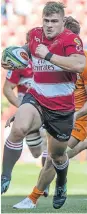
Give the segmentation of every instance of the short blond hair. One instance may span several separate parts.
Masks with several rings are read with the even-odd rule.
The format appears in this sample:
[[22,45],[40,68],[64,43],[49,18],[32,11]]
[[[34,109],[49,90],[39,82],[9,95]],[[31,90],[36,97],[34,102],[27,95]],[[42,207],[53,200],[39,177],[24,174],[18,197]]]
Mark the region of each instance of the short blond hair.
[[47,16],[51,16],[52,14],[57,13],[59,14],[60,13],[63,15],[61,16],[65,16],[65,10],[64,12],[65,5],[63,3],[59,2],[51,1],[53,2],[47,2],[43,10],[43,15]]

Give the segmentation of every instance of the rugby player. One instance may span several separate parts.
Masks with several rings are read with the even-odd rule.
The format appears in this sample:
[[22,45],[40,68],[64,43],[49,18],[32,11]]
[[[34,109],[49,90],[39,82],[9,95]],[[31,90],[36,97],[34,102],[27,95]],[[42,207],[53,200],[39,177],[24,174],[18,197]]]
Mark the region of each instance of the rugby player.
[[[85,149],[87,149],[87,138],[85,141],[85,139],[87,135],[87,104],[86,99],[87,101],[87,62],[84,71],[80,74],[80,78],[79,79],[77,75],[77,80],[75,94],[75,103],[76,111],[74,115],[74,120],[75,126],[72,132],[70,140],[68,142],[68,149],[67,153],[69,158],[71,158],[73,157]],[[46,189],[46,185],[47,185],[52,181],[55,176],[55,171],[53,167],[51,158],[47,156],[47,160],[45,166],[42,171],[41,177],[40,177],[38,182],[36,186],[37,186],[37,190],[36,188],[34,188],[32,193],[28,196],[30,201],[30,208],[35,208],[36,206],[37,199],[42,195],[45,193],[41,191],[44,190],[44,186]],[[78,34],[80,33],[80,26],[78,21],[71,17],[66,17],[65,26],[67,28],[71,30],[75,33]],[[22,205],[23,201],[21,201],[21,202],[13,206],[16,208],[18,208],[22,209]],[[87,54],[85,50],[85,54],[87,57]],[[29,209],[29,204],[28,207]],[[75,122],[76,120],[76,124]],[[78,128],[79,126],[79,130]],[[83,117],[84,116],[86,117]]]
[[[33,69],[34,76],[31,87],[29,91],[24,97],[22,103],[17,112],[15,118],[10,135],[6,141],[3,158],[3,173],[5,180],[3,178],[2,186],[5,186],[5,183],[9,184],[11,177],[11,172],[16,162],[20,157],[23,145],[22,141],[26,134],[30,131],[30,132],[40,128],[44,121],[45,127],[49,134],[48,149],[49,154],[52,159],[52,163],[56,171],[57,176],[55,189],[55,193],[53,199],[53,207],[58,209],[64,204],[67,197],[66,191],[67,175],[68,168],[69,162],[66,150],[73,126],[74,107],[74,93],[76,78],[76,72],[81,73],[84,68],[85,64],[85,58],[83,50],[83,45],[81,39],[69,30],[64,29],[64,6],[62,3],[52,2],[47,2],[43,10],[43,27],[31,29],[29,36],[29,49],[31,53],[32,57]],[[28,196],[24,202],[24,208],[28,207],[30,202]],[[9,166],[9,161],[11,161],[11,156],[13,160],[13,165],[11,169]],[[6,175],[6,168],[8,168],[9,174],[8,178]],[[77,39],[79,44],[77,46]],[[9,149],[7,148],[9,143]],[[3,68],[5,66],[2,64]]]

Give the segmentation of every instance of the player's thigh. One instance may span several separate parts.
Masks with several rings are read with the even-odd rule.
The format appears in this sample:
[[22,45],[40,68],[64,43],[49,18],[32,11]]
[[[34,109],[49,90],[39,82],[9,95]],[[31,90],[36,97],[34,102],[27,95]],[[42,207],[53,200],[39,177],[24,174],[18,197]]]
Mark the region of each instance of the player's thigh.
[[49,136],[48,141],[48,154],[53,158],[55,158],[57,156],[62,156],[63,155],[65,150],[66,150],[68,143],[68,141],[59,141],[53,137],[51,136]]
[[[45,122],[45,126],[49,134],[48,137],[48,152],[51,153],[52,157],[56,155],[60,156],[64,154],[64,152],[66,149],[68,142],[69,138],[70,138],[73,126],[73,116],[74,112],[62,112],[54,111],[56,112],[50,111],[49,111],[45,113]],[[46,115],[48,117],[46,118]],[[47,119],[48,119],[47,121],[46,119]]]
[[19,129],[23,129],[25,132],[25,134],[29,131],[36,129],[38,129],[41,125],[42,124],[40,115],[38,111],[32,104],[26,103],[22,105],[21,105],[18,110],[15,116],[15,118],[12,128],[13,131],[15,128],[19,130]]

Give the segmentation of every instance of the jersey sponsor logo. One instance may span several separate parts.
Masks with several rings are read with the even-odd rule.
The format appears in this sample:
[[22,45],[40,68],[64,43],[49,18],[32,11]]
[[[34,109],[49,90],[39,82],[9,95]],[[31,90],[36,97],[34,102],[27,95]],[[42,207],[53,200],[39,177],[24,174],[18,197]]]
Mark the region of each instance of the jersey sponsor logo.
[[43,65],[45,66],[41,65],[37,65],[39,66],[33,66],[34,71],[49,71],[47,70],[51,71],[54,70],[54,66],[52,65]]
[[7,78],[10,79],[12,75],[13,71],[12,70],[8,70],[7,74]]
[[75,38],[74,41],[77,45],[81,45],[81,41],[77,38]]
[[52,71],[63,71],[63,69],[59,68],[61,67],[56,66],[49,62],[44,59],[36,58],[32,56],[33,64],[33,71],[37,72],[35,71],[39,72],[40,71],[45,71],[43,72],[47,71],[51,72]]
[[45,63],[45,60],[43,59],[38,59],[38,64],[41,65]]
[[28,55],[24,52],[20,52],[20,55],[24,60],[28,60]]
[[81,129],[75,126],[73,129],[74,130],[78,132],[82,131],[81,130]]
[[40,39],[39,38],[35,36],[35,38],[34,36],[35,41],[40,43]]
[[75,38],[74,41],[76,44],[76,49],[78,52],[82,51],[83,47],[82,49],[81,41],[77,38]]
[[76,50],[79,52],[83,50],[81,49],[83,49],[81,45],[76,45]]
[[69,138],[69,136],[65,134],[60,135],[58,134],[57,133],[57,138],[61,140],[68,140]]
[[43,59],[38,59],[37,61],[37,65],[34,65],[33,69],[36,71],[43,71],[47,70],[51,71],[54,70],[54,65],[50,64],[46,64],[45,62],[47,62]]
[[32,104],[36,104],[35,101],[32,100],[28,101]]

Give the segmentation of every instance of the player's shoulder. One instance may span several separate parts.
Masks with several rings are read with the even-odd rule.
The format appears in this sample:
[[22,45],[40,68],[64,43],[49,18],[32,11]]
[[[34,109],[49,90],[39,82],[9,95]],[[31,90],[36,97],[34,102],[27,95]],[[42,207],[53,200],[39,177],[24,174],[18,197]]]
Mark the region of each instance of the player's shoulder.
[[80,42],[78,41],[81,40],[79,36],[80,35],[78,35],[74,33],[70,30],[69,29],[65,29],[64,34],[64,39],[67,40],[71,38],[72,40],[74,38],[76,43]]
[[20,77],[25,70],[27,68],[22,68],[24,69],[16,69],[12,70],[12,73],[13,77],[17,77],[16,76]]

